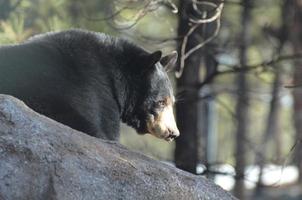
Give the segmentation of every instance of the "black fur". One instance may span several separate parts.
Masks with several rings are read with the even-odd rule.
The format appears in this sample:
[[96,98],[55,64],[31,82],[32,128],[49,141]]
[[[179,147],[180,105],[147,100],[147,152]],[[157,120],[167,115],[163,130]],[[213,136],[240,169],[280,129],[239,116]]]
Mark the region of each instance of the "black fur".
[[119,128],[120,120],[135,128],[140,133],[146,133],[146,120],[150,114],[156,114],[156,102],[167,96],[172,96],[172,88],[166,73],[162,65],[158,63],[162,53],[158,52],[151,54],[139,47],[125,40],[114,38],[103,34],[79,30],[65,31],[38,35],[19,45],[4,46],[0,48],[0,93],[9,94],[19,98],[36,111],[73,128],[99,138],[115,140],[119,137]]

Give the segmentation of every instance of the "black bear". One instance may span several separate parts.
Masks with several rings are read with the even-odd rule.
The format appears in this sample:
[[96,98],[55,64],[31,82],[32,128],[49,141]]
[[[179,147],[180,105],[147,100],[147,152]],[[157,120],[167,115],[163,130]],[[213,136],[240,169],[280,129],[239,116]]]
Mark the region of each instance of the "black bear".
[[0,93],[14,96],[22,100],[32,109],[72,128],[96,137],[111,140],[117,140],[119,136],[120,120],[133,127],[140,134],[149,133],[163,139],[170,141],[179,135],[175,121],[172,108],[174,101],[173,91],[167,75],[166,70],[174,65],[177,58],[177,53],[170,54],[162,58],[162,53],[158,51],[150,53],[126,40],[113,37],[104,34],[81,30],[67,30],[67,31],[48,33],[35,36],[20,44],[0,47]]

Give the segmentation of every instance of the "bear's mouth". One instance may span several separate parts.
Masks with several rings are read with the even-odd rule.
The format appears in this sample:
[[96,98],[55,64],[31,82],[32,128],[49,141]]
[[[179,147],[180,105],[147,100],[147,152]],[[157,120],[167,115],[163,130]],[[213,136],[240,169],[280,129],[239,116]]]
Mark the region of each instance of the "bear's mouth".
[[177,132],[173,132],[168,130],[166,131],[158,131],[153,128],[151,128],[153,129],[146,131],[150,134],[158,138],[163,139],[169,142],[173,141],[175,138],[179,136],[179,133]]
[[179,137],[176,135],[170,134],[164,139],[169,142],[173,141],[176,137]]
[[175,120],[173,114],[173,112],[168,110],[164,112],[172,112],[167,116],[172,116],[168,118],[170,120],[167,120],[167,117],[163,116],[166,114],[159,115],[159,117],[155,118],[152,114],[149,118],[146,123],[148,132],[156,137],[163,139],[170,142],[171,141],[172,141],[177,137],[179,136],[179,131],[176,125]]

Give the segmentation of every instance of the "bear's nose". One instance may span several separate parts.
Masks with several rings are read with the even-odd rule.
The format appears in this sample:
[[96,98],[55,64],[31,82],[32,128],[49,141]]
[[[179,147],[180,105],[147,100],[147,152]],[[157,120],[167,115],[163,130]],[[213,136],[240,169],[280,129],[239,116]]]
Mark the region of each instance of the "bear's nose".
[[168,129],[169,133],[169,138],[174,139],[180,135],[178,128],[177,130],[174,130]]

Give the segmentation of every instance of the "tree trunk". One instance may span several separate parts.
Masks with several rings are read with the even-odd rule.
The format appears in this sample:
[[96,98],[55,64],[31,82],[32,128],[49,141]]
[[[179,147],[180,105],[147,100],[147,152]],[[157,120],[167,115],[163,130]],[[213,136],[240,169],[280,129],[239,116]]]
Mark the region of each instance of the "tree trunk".
[[[263,168],[265,164],[267,156],[267,148],[271,140],[277,143],[274,145],[276,149],[276,160],[280,160],[281,148],[281,141],[280,139],[281,135],[278,127],[279,123],[279,116],[280,106],[279,97],[280,89],[282,82],[282,70],[280,69],[280,65],[276,65],[275,68],[274,81],[272,87],[272,91],[269,114],[268,114],[265,133],[263,135],[262,142],[261,140],[259,155],[256,162],[260,169],[259,177],[255,191],[255,195],[261,195],[263,191],[263,184],[261,180],[263,175]],[[279,44],[275,54],[281,55],[284,44],[288,39],[288,34],[289,28],[288,30],[289,13],[291,12],[292,6],[291,8],[292,2],[290,1],[284,0],[282,7],[282,24],[278,31],[278,36]]]
[[[210,53],[208,54],[205,53],[210,51],[204,49],[208,47],[203,47],[203,48],[190,55],[185,61],[185,67],[182,76],[177,81],[177,89],[182,92],[181,101],[176,105],[177,117],[177,122],[181,133],[180,137],[176,139],[175,160],[176,166],[184,170],[194,173],[196,173],[196,168],[199,161],[207,165],[207,143],[208,117],[209,113],[208,102],[201,99],[200,97],[206,93],[206,88],[200,88],[196,86],[214,71],[217,64]],[[181,38],[186,35],[192,26],[187,16],[194,16],[202,14],[203,15],[197,17],[207,17],[206,12],[209,8],[205,7],[198,8],[203,12],[197,12],[192,6],[192,0],[181,0],[179,7],[179,23],[178,34]],[[209,24],[202,24],[189,36],[186,48],[186,50],[190,50],[201,42],[202,42],[201,38],[208,38],[213,34],[215,27],[213,22]]]
[[[299,169],[299,182],[302,183],[302,143],[301,145],[302,137],[302,87],[297,87],[293,89],[294,105],[294,114],[293,112],[294,120],[294,124],[296,133],[296,137],[295,139],[297,143],[295,147],[294,161]],[[292,35],[291,36],[291,40],[295,53],[302,53],[302,36],[301,38],[302,32],[302,2],[299,0],[295,0],[294,5],[292,11],[294,13],[294,17],[292,22],[291,31]],[[294,84],[301,85],[302,81],[302,62],[300,59],[296,59],[294,66],[295,66],[294,71]]]
[[[237,124],[236,137],[235,152],[235,156],[236,162],[235,160],[236,181],[234,191],[235,196],[240,199],[244,199],[245,195],[244,194],[244,171],[246,164],[246,151],[245,146],[247,132],[248,118],[249,97],[247,92],[248,88],[248,84],[244,70],[238,74],[237,83],[238,86],[236,112]],[[242,25],[242,29],[239,40],[240,42],[239,58],[241,67],[245,68],[247,64],[247,50],[250,36],[249,35],[250,31],[249,31],[251,16],[251,8],[252,0],[242,0],[243,7],[242,14],[242,19],[241,23]]]
[[256,162],[259,167],[259,171],[260,170],[256,188],[255,191],[255,195],[261,195],[263,191],[263,184],[262,182],[263,170],[265,163],[267,160],[267,148],[269,144],[269,141],[275,136],[277,137],[278,132],[277,125],[278,127],[279,105],[279,93],[281,82],[281,73],[279,67],[276,67],[275,72],[274,82],[272,88],[272,98],[270,104],[270,108],[269,113],[267,118],[266,129],[261,141],[259,154]]
[[[176,106],[177,120],[178,127],[182,136],[176,139],[175,159],[175,163],[178,168],[188,171],[192,173],[196,173],[196,167],[198,163],[199,158],[198,151],[198,142],[200,138],[200,134],[198,124],[199,121],[198,116],[198,111],[200,107],[197,102],[199,90],[193,86],[200,82],[200,68],[201,56],[195,53],[185,60],[185,67],[182,75],[177,81],[177,85],[178,91],[181,91],[183,95],[180,97],[184,100],[179,102]],[[179,21],[178,36],[185,36],[189,29],[188,12],[191,2],[190,0],[181,0],[179,6]],[[197,31],[189,37],[187,45],[187,49],[190,49],[195,46],[198,42],[196,38]]]

